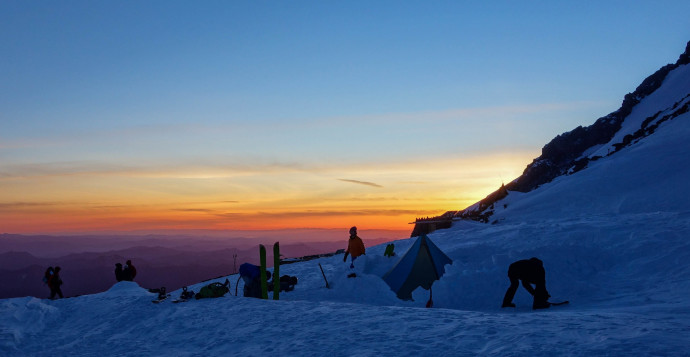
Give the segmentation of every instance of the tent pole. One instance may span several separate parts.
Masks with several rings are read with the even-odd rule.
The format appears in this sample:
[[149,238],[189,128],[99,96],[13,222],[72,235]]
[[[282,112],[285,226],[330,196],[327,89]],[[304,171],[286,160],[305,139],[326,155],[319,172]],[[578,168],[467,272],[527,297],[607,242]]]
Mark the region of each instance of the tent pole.
[[432,286],[430,286],[430,296],[429,300],[426,305],[426,308],[431,308],[433,307],[432,292]]

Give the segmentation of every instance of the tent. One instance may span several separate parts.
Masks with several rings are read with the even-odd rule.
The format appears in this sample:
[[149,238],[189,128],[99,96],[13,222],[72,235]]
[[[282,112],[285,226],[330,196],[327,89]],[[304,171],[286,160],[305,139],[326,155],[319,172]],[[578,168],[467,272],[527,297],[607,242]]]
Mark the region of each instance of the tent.
[[383,280],[387,283],[400,299],[407,300],[412,300],[412,291],[420,286],[427,290],[431,288],[432,283],[440,278],[444,273],[446,264],[452,264],[452,260],[435,245],[426,235],[422,234],[396,264],[383,276]]

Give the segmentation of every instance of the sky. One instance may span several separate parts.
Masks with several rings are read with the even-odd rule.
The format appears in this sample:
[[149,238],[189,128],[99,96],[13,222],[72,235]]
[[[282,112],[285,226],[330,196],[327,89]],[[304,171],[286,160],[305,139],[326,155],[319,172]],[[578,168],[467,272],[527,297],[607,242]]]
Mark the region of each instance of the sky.
[[636,2],[429,2],[208,1],[201,4],[177,1],[53,2],[2,1],[0,9],[0,233],[36,233],[196,229],[229,230],[360,227],[366,229],[411,230],[413,219],[465,208],[518,176],[552,138],[618,109],[624,95],[661,66],[675,61],[690,38],[690,1]]

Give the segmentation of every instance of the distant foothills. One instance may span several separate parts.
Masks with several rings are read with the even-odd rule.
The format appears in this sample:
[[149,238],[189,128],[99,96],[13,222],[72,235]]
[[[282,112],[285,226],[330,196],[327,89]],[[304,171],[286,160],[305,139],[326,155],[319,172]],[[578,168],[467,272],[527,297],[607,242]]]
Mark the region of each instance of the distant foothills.
[[[176,289],[216,277],[235,273],[241,263],[247,262],[259,264],[258,245],[280,242],[282,259],[334,252],[347,247],[348,229],[292,229],[269,231],[170,231],[153,234],[130,233],[108,234],[95,233],[76,235],[34,235],[0,234],[0,293],[0,298],[31,296],[46,298],[50,290],[41,281],[47,266],[60,266],[64,283],[62,290],[66,297],[105,291],[116,282],[114,272],[115,264],[131,260],[137,268],[136,282],[144,288],[156,288],[164,286],[169,290]],[[366,245],[371,246],[405,237],[409,231],[363,230],[361,235]]]

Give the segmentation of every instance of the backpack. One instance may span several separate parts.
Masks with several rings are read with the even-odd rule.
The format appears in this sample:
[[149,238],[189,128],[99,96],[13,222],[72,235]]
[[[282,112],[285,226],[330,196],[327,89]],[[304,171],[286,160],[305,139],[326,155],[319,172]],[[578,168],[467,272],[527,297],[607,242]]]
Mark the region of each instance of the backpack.
[[282,275],[279,280],[280,287],[280,291],[284,291],[286,292],[294,290],[295,285],[297,284],[298,280],[296,276]]
[[46,271],[42,280],[44,284],[48,284],[52,278],[54,271],[53,267],[49,267]]
[[195,299],[223,297],[227,293],[229,292],[228,283],[229,283],[226,279],[226,284],[222,284],[218,282],[211,283],[201,288],[199,292],[195,295]]
[[394,244],[392,243],[388,244],[387,245],[384,254],[384,256],[389,257],[391,257],[395,255],[394,250]]
[[260,273],[260,269],[258,266],[248,263],[243,263],[240,267],[239,272],[242,279],[244,280],[245,284],[249,284],[255,279],[259,277]]

